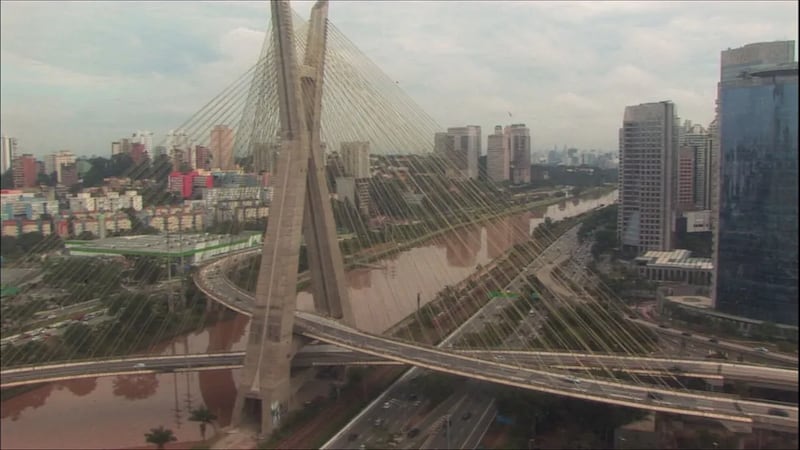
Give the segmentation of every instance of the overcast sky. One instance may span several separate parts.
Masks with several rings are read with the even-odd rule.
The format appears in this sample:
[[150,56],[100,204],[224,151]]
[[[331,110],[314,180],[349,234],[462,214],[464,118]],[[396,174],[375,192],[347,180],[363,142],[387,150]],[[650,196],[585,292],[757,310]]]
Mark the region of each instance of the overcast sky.
[[[679,116],[707,125],[713,116],[721,50],[754,42],[795,39],[798,33],[798,2],[745,2],[440,2],[332,1],[329,19],[443,127],[481,124],[485,140],[494,125],[524,122],[532,129],[534,151],[550,150],[554,145],[614,150],[625,105],[664,100],[675,101]],[[81,155],[110,155],[110,143],[139,129],[153,131],[157,141],[170,129],[175,128],[256,61],[269,19],[269,2],[204,3],[198,2],[2,2],[0,8],[0,121],[3,133],[19,138],[21,150],[40,156],[64,148]],[[296,11],[307,18],[312,3],[293,2]]]

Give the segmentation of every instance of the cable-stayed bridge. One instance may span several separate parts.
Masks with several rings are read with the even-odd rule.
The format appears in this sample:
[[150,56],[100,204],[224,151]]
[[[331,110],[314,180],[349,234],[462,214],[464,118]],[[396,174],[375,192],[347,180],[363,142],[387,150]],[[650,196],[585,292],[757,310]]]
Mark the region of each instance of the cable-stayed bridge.
[[[350,250],[350,259],[364,264],[451,230],[464,253],[471,252],[482,237],[471,234],[470,225],[496,220],[515,210],[502,189],[490,182],[465,177],[463,156],[453,142],[442,152],[432,152],[434,133],[442,129],[327,21],[327,3],[319,2],[308,25],[292,16],[287,2],[274,2],[273,24],[257,64],[181,126],[186,142],[168,144],[175,151],[172,161],[162,159],[152,173],[184,161],[181,151],[205,146],[228,147],[244,170],[269,173],[273,180],[270,213],[260,258],[239,254],[204,265],[191,278],[207,298],[252,318],[246,352],[165,357],[102,358],[101,341],[113,341],[112,353],[125,344],[111,328],[98,336],[75,336],[76,348],[88,345],[92,363],[81,362],[77,350],[65,357],[57,355],[33,368],[20,367],[24,357],[14,358],[2,370],[3,386],[46,380],[160,370],[196,370],[201,368],[244,367],[233,418],[239,423],[251,415],[260,416],[264,433],[279,425],[291,389],[290,370],[294,360],[303,358],[302,344],[314,339],[372,357],[368,362],[389,361],[520,388],[648,410],[690,415],[746,424],[797,429],[797,407],[780,406],[786,417],[772,415],[775,404],[741,400],[729,395],[688,390],[669,369],[677,364],[706,377],[722,376],[772,382],[796,388],[796,370],[765,368],[752,365],[651,358],[646,355],[656,343],[652,334],[623,320],[626,305],[584,268],[585,277],[553,290],[535,280],[524,269],[554,245],[562,234],[543,226],[531,233],[529,221],[507,223],[507,236],[524,235],[522,242],[510,239],[488,267],[474,267],[480,278],[466,282],[460,294],[442,281],[443,295],[428,295],[416,314],[436,332],[448,331],[443,323],[467,323],[483,307],[490,292],[516,287],[539,294],[539,303],[508,302],[506,322],[487,326],[479,350],[435,346],[420,339],[384,336],[358,317],[378,317],[391,324],[408,315],[409,292],[391,292],[384,298],[358,299],[346,285],[338,229],[343,228],[358,236],[358,250]],[[533,305],[554,324],[536,341],[524,339],[520,354],[503,351],[494,342],[522,334],[520,320]],[[122,334],[144,341],[149,330],[161,334],[172,325],[158,320],[151,303],[143,302],[118,312],[132,327],[145,326]],[[315,313],[297,310],[297,289],[301,242],[305,249]],[[353,208],[333,211],[330,200],[331,184],[338,190],[350,181],[359,197],[369,198],[363,211]],[[419,276],[446,279],[437,261],[419,259],[416,269]],[[233,124],[229,145],[216,142],[209,130],[222,124]],[[230,280],[231,272],[252,271],[254,289],[244,289]],[[352,175],[351,157],[364,159],[363,143],[368,145],[366,174]],[[577,377],[569,374],[574,365],[589,370]],[[69,278],[72,269],[66,265],[58,275]],[[146,274],[160,271],[162,266],[144,267]],[[405,280],[414,292],[415,278]],[[347,165],[345,173],[330,168]],[[223,168],[232,161],[214,161]]]

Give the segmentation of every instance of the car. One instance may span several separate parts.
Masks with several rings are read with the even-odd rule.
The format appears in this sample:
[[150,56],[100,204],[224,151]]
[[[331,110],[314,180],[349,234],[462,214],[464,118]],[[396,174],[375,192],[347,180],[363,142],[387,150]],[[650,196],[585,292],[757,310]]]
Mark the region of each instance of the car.
[[379,419],[375,419],[374,424],[374,426],[379,427],[384,423],[383,419],[377,418]]
[[767,348],[763,347],[757,347],[759,348],[755,348],[754,350],[761,353],[767,353],[770,351]]
[[415,407],[419,407],[420,406],[422,402],[419,400],[415,400],[417,401],[414,401],[412,405]]
[[647,395],[647,399],[652,400],[662,401],[663,400],[663,396],[661,394],[653,392],[648,392]]
[[786,411],[781,409],[775,408],[771,408],[768,410],[768,414],[770,415],[784,417],[789,417],[789,413]]
[[359,436],[358,433],[350,433],[348,436],[348,442],[352,442],[356,440],[358,437]]
[[709,341],[711,343],[718,343],[718,340],[715,338],[710,338]]
[[418,400],[418,395],[413,393],[409,395],[409,399],[410,401],[414,401]]
[[470,412],[466,412],[466,413],[462,415],[461,419],[464,421],[468,420],[472,417],[472,413]]
[[573,384],[579,384],[581,383],[580,379],[577,378],[573,376],[567,376],[569,377],[562,378],[562,381]]
[[413,438],[417,436],[420,432],[419,428],[413,428],[407,433],[408,438]]
[[669,373],[670,372],[677,373],[683,372],[683,369],[679,366],[675,365],[677,366],[672,366],[668,368]]
[[659,324],[660,329],[661,328],[665,328],[663,329],[669,328],[669,326],[665,324]]
[[389,409],[391,407],[391,403],[389,402],[385,402],[382,407],[384,409]]
[[144,363],[138,363],[133,366],[133,367],[138,369],[139,368],[145,368],[146,366],[146,364]]
[[692,334],[688,332],[682,332],[681,335],[686,336],[692,336]]

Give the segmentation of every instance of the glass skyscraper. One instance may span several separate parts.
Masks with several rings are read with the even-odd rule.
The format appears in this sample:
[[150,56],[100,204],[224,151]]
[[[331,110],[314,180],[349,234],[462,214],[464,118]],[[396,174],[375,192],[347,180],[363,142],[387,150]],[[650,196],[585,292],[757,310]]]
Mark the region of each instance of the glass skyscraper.
[[796,62],[765,64],[760,61],[750,67],[739,65],[736,76],[724,76],[719,86],[720,165],[719,172],[719,220],[716,232],[717,245],[715,287],[715,304],[721,312],[767,321],[797,325],[798,297],[798,67]]

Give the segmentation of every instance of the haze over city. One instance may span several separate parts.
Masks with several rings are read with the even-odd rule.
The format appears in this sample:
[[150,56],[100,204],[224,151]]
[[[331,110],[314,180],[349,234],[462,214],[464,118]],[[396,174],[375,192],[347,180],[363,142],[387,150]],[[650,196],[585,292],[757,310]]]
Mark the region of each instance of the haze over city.
[[[496,124],[522,122],[531,127],[533,151],[545,151],[557,145],[616,150],[620,114],[626,105],[669,98],[676,103],[678,116],[706,125],[713,119],[720,50],[753,42],[790,39],[797,35],[797,2],[462,2],[333,2],[330,20],[444,127],[475,123],[488,131]],[[188,3],[180,2],[77,2],[2,2],[0,90],[3,129],[19,139],[21,151],[39,156],[66,148],[78,155],[107,154],[110,142],[139,129],[151,129],[159,142],[168,130],[175,128],[255,62],[263,42],[270,15],[267,2]],[[295,2],[293,8],[306,19],[312,2]]]

